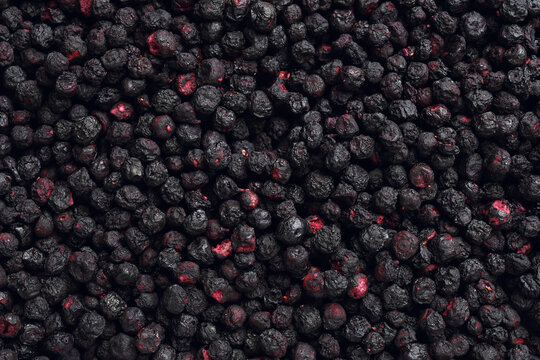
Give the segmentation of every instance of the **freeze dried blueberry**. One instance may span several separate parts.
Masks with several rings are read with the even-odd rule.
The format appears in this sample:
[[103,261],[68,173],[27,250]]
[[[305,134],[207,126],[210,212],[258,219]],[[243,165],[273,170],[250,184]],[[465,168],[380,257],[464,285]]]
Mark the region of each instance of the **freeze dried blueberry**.
[[229,329],[237,329],[241,327],[246,320],[246,314],[243,308],[236,305],[231,305],[226,308],[221,317],[222,323]]
[[308,334],[319,329],[322,323],[319,311],[313,307],[309,306],[305,306],[297,309],[294,314],[294,323],[298,330],[299,334]]
[[306,225],[303,219],[297,216],[292,216],[283,220],[278,224],[277,239],[278,240],[288,245],[295,245],[301,242],[302,239],[306,232]]
[[73,335],[61,331],[53,334],[46,338],[44,344],[46,350],[52,354],[58,356],[67,355],[69,351],[73,348],[74,344],[74,340]]
[[285,337],[278,330],[274,329],[269,329],[260,334],[260,344],[262,352],[265,354],[272,357],[282,357],[286,354],[287,348],[287,341]]
[[[42,8],[31,2],[0,5],[0,66],[4,67],[2,83],[8,91],[0,100],[0,153],[4,156],[0,178],[2,236],[0,278],[0,305],[6,314],[0,322],[2,337],[9,339],[4,356],[35,357],[41,344],[49,356],[74,358],[89,351],[99,358],[135,359],[141,352],[159,359],[186,358],[242,359],[259,355],[298,358],[362,358],[373,355],[381,359],[528,357],[537,339],[530,336],[530,321],[520,322],[520,315],[529,315],[534,323],[539,284],[535,244],[539,187],[535,171],[538,160],[538,90],[534,16],[538,11],[536,1],[510,0],[472,5],[463,0],[377,2],[370,0],[304,1],[298,4],[257,1],[182,0],[153,7],[148,4],[115,4],[109,0],[95,0]],[[4,319],[12,311],[21,315],[12,323]],[[24,300],[18,312],[13,295]]]
[[334,186],[332,178],[318,171],[314,171],[307,175],[304,187],[307,194],[317,200],[323,200],[329,197]]
[[421,188],[423,188],[429,185],[434,181],[434,177],[433,170],[426,164],[419,163],[413,166],[409,173],[409,179],[414,186]]
[[165,330],[161,325],[153,323],[141,329],[137,335],[135,341],[135,345],[140,353],[144,354],[155,353],[158,349],[160,345],[165,332]]
[[100,301],[100,308],[103,314],[109,319],[114,319],[118,318],[121,314],[127,307],[126,303],[117,293],[113,292],[108,292]]
[[123,333],[119,333],[111,338],[109,342],[109,350],[111,355],[120,358],[128,360],[136,358],[137,354],[133,338]]
[[73,197],[71,192],[68,187],[64,186],[58,186],[53,189],[48,199],[48,204],[55,212],[59,213],[65,210],[74,204]]
[[419,245],[420,243],[417,237],[413,234],[405,230],[399,232],[394,235],[392,247],[394,252],[396,256],[399,260],[406,260],[414,256],[418,250]]
[[95,254],[92,251],[88,250],[86,251],[74,252],[70,255],[69,270],[74,279],[80,282],[87,282],[91,280],[97,268],[97,259]]
[[76,122],[73,131],[73,136],[76,142],[82,145],[88,145],[94,142],[97,138],[101,130],[102,126],[96,118],[92,116],[88,116]]
[[123,331],[129,334],[134,334],[144,326],[146,321],[145,316],[141,309],[134,307],[127,307],[119,320],[120,325]]
[[161,210],[154,206],[148,206],[144,211],[141,216],[140,220],[138,224],[139,228],[144,232],[151,235],[155,234],[162,230],[165,226],[166,222],[166,216]]
[[325,159],[325,164],[327,168],[331,171],[335,172],[339,172],[346,168],[349,163],[351,156],[347,149],[344,145],[338,144],[328,153]]
[[334,330],[338,329],[346,322],[347,316],[345,310],[342,306],[337,303],[326,304],[322,316],[323,323],[323,327],[327,330]]
[[370,326],[369,322],[363,317],[359,316],[354,316],[349,320],[345,326],[344,331],[344,336],[346,340],[351,342],[356,343],[360,342],[364,336],[368,333]]
[[203,115],[209,115],[215,111],[221,100],[221,94],[217,88],[213,86],[205,85],[198,88],[194,93],[192,102],[194,109],[198,112]]
[[3,233],[1,234],[0,235],[0,255],[4,256],[9,258],[15,255],[15,251],[16,252],[19,245],[19,241],[17,237],[14,235],[10,233]]
[[28,80],[18,83],[15,89],[15,95],[17,100],[22,104],[24,108],[31,111],[36,110],[41,106],[43,96],[41,90],[38,86],[36,82],[37,81]]
[[341,242],[341,232],[339,228],[334,225],[329,226],[324,226],[318,230],[317,230],[313,239],[313,243],[316,250],[324,254],[330,254],[335,252],[339,246]]
[[115,198],[115,202],[121,207],[131,211],[135,210],[141,206],[146,200],[146,196],[141,192],[139,188],[133,185],[126,185],[119,189],[116,193]]

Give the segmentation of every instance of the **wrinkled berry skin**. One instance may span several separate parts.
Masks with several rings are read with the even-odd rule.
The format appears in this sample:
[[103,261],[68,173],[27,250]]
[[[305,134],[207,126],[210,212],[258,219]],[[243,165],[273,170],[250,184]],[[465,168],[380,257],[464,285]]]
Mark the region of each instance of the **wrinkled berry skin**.
[[285,359],[296,360],[361,360],[537,359],[539,355],[540,259],[537,240],[540,233],[540,63],[538,56],[540,0],[298,0],[180,0],[168,1],[92,0],[25,1],[0,0],[0,209],[0,359],[207,360]]
[[278,330],[270,329],[263,332],[260,337],[260,343],[261,349],[263,353],[269,356],[276,357],[283,357],[287,350],[287,340]]

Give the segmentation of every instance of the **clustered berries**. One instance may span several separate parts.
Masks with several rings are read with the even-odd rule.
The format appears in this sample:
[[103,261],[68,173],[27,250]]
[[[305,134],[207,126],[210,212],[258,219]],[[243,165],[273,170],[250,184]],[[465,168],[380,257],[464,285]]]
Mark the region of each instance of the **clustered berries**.
[[320,360],[363,360],[537,359],[540,354],[540,81],[540,0],[0,0],[0,359],[229,360],[263,359]]

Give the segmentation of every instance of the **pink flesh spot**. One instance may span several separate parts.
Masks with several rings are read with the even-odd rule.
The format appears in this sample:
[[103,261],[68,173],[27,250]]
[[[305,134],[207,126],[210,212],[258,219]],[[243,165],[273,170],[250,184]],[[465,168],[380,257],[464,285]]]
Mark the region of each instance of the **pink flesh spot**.
[[504,201],[500,200],[495,200],[497,201],[494,201],[492,206],[496,209],[505,213],[510,214],[510,209],[508,205]]
[[211,360],[211,359],[208,353],[208,350],[204,349],[202,351],[203,359],[206,360]]
[[427,272],[435,270],[437,267],[437,265],[431,264],[427,266],[427,268],[426,266],[424,270]]
[[183,74],[179,76],[177,84],[178,84],[178,90],[181,94],[186,96],[191,94],[195,91],[196,85],[195,77],[191,74]]
[[90,12],[92,3],[92,0],[80,0],[79,2],[81,11],[84,15],[89,16],[90,16]]
[[252,192],[248,189],[246,190],[249,196],[249,209],[251,210],[255,209],[258,205],[259,203],[259,199],[257,195]]
[[230,255],[232,251],[232,246],[230,241],[229,240],[225,240],[219,244],[215,247],[213,248],[213,252],[224,257],[226,257]]
[[149,50],[152,54],[156,55],[157,54],[161,51],[161,47],[158,43],[155,38],[155,33],[152,33],[152,34],[148,36],[147,41],[148,47],[149,45]]
[[428,310],[424,311],[424,312],[422,316],[419,320],[419,323],[423,322],[431,313],[429,310]]
[[304,289],[309,290],[310,290],[314,293],[322,292],[323,290],[323,280],[318,281],[316,280],[319,276],[319,272],[314,272],[316,273],[311,273],[305,276],[303,281],[303,285]]
[[532,251],[531,250],[532,247],[530,242],[528,242],[520,248],[517,252],[519,254],[528,254]]
[[314,234],[324,226],[323,222],[320,218],[320,217],[317,216],[309,220],[309,225],[313,233]]
[[275,168],[273,170],[272,168],[271,175],[273,179],[279,179],[281,177],[281,173],[279,169]]
[[367,276],[361,276],[357,281],[357,282],[356,286],[352,289],[348,291],[348,295],[354,299],[358,299],[362,298],[366,295],[368,287],[368,283]]
[[237,248],[236,251],[237,252],[252,252],[255,250],[256,246],[253,240],[253,244],[246,245],[242,245]]
[[68,60],[70,61],[81,56],[80,52],[78,51],[80,50],[76,50],[74,51],[69,55]]
[[178,279],[181,283],[186,284],[195,284],[195,282],[192,278],[185,274],[182,274],[178,276]]
[[[122,120],[130,117],[131,115],[131,109],[124,103],[120,103],[112,108],[110,112],[111,114],[115,116],[119,119]],[[101,122],[104,123],[104,121]]]
[[449,310],[450,312],[452,308],[455,304],[455,299],[452,299],[447,306],[444,312],[443,311],[443,316],[446,316],[448,313]]
[[224,303],[223,296],[223,291],[221,290],[217,290],[212,293],[212,298],[214,298],[217,302],[222,303]]
[[69,297],[67,301],[63,304],[63,308],[65,309],[69,309],[73,303],[74,301],[72,297]]

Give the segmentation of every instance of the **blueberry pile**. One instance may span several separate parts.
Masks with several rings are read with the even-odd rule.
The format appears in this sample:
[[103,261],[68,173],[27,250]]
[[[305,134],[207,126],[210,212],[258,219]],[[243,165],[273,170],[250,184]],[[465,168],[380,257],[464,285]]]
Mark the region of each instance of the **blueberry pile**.
[[0,360],[271,360],[361,360],[540,359],[540,17],[539,0],[0,0]]

